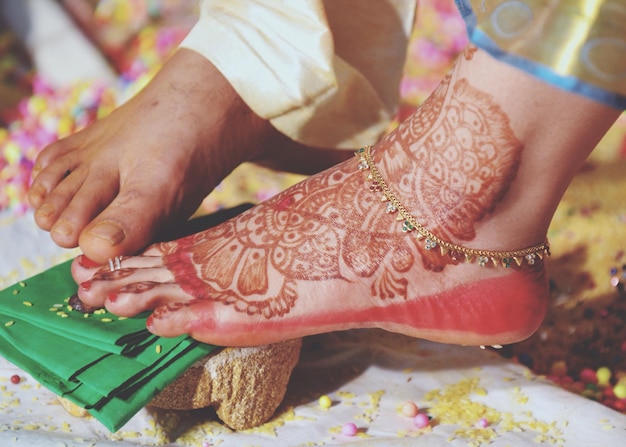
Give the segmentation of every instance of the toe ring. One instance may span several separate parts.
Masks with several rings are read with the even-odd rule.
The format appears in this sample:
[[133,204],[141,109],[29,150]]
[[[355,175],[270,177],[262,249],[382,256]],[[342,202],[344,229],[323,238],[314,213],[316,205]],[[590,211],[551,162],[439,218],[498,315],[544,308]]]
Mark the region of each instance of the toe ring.
[[122,269],[121,260],[122,262],[122,257],[120,256],[121,257],[116,257],[112,259],[108,259],[108,262],[109,268],[111,272]]

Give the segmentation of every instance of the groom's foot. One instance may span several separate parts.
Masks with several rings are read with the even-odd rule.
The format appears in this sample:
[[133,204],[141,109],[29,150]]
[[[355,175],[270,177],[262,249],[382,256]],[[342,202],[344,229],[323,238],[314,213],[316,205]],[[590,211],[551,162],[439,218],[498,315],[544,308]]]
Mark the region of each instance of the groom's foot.
[[[164,229],[186,220],[218,182],[242,161],[258,157],[264,141],[273,131],[269,125],[250,111],[226,81],[205,58],[189,50],[179,50],[166,64],[146,88],[110,115],[72,136],[49,146],[39,155],[33,173],[34,180],[28,197],[35,210],[35,220],[41,228],[50,231],[52,239],[63,248],[79,246],[90,258],[101,263],[112,257],[137,252],[154,240],[155,235]],[[230,129],[234,126],[249,132],[238,131],[235,137]]]

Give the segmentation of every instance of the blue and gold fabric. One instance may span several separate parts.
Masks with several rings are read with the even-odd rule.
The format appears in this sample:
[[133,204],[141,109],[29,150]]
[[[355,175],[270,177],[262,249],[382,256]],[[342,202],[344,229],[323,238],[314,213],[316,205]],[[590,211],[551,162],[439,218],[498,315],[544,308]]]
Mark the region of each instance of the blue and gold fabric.
[[626,109],[626,0],[455,0],[458,8],[465,21],[471,42],[499,59],[512,64],[556,86],[575,92],[617,108]]

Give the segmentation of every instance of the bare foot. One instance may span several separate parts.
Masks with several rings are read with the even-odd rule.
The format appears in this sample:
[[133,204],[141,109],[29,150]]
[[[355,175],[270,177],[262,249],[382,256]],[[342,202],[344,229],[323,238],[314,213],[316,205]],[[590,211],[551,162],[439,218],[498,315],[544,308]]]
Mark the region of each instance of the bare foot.
[[186,220],[198,207],[207,194],[233,169],[243,161],[258,160],[268,165],[284,167],[285,152],[290,152],[296,164],[309,170],[329,166],[347,157],[337,151],[304,151],[300,145],[278,134],[269,123],[255,115],[243,102],[217,70],[203,57],[190,50],[178,50],[146,88],[111,114],[80,132],[45,148],[39,156],[33,173],[34,179],[28,198],[35,209],[35,220],[42,229],[50,231],[52,239],[62,247],[80,246],[82,251],[95,261],[103,263],[109,258],[125,254],[133,254],[153,241],[156,234]]
[[[466,247],[498,251],[515,250],[543,243],[552,214],[571,176],[620,112],[563,93],[471,49],[423,106],[372,150],[372,164],[363,167],[360,159],[349,160],[312,177],[220,226],[171,242],[154,244],[140,256],[123,258],[121,269],[112,272],[80,257],[73,263],[73,275],[80,284],[79,296],[88,306],[105,306],[116,314],[129,316],[153,309],[147,327],[161,336],[189,335],[204,342],[232,346],[258,345],[317,333],[363,327],[376,327],[431,340],[469,345],[512,343],[528,336],[539,326],[547,308],[548,286],[540,250],[529,259],[487,261],[483,268],[477,256],[467,263],[459,250],[442,251],[415,234],[407,224],[395,218],[399,212],[380,200],[385,187],[366,176],[376,168],[392,193],[412,217],[442,239]],[[537,94],[512,99],[508,86]],[[523,113],[526,107],[536,107],[535,113]],[[563,125],[555,129],[553,118]]]

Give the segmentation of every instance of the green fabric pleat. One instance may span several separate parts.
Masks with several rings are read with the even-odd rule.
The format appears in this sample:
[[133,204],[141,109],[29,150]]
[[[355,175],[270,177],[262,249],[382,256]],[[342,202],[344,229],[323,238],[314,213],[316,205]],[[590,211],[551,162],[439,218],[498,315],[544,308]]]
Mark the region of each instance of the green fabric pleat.
[[110,431],[117,431],[158,393],[194,363],[214,351],[217,347],[200,343],[188,337],[162,338],[153,335],[146,330],[146,314],[131,318],[120,318],[103,310],[86,316],[69,308],[66,302],[77,288],[70,272],[70,262],[68,261],[0,292],[0,354],[53,392],[86,409]]

